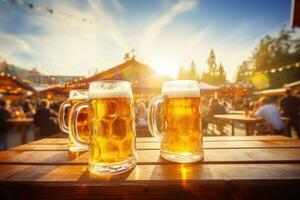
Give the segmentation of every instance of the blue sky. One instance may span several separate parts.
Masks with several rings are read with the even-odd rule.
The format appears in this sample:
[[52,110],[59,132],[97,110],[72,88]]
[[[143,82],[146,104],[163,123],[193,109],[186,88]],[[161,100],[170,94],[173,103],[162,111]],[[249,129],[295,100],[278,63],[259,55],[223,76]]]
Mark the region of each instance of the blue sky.
[[[28,68],[36,67],[41,71],[48,74],[54,74],[89,75],[94,72],[96,68],[101,71],[123,62],[124,53],[134,48],[137,54],[137,59],[151,66],[160,73],[175,76],[180,66],[189,66],[192,59],[196,62],[199,72],[207,70],[206,62],[210,49],[214,48],[218,62],[222,62],[229,77],[232,81],[238,65],[250,56],[253,49],[260,39],[267,34],[276,35],[283,25],[289,26],[290,10],[290,0],[99,0],[79,1],[37,0],[33,1],[19,0],[14,4],[6,0],[0,0],[0,57],[20,66]],[[28,8],[29,1],[38,7],[33,10]],[[53,15],[45,11],[46,7],[54,10]],[[83,17],[88,22],[82,22]]]

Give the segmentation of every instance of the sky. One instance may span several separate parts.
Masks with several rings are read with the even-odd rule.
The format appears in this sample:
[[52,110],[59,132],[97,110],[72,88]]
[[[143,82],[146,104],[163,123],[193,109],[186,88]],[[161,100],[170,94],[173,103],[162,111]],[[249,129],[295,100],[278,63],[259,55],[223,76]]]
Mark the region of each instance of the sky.
[[[180,66],[189,67],[192,60],[196,63],[198,72],[203,72],[207,70],[207,60],[210,50],[214,49],[218,63],[222,63],[229,79],[233,81],[235,77],[238,65],[249,57],[257,43],[267,34],[276,35],[283,26],[289,26],[290,20],[290,14],[291,0],[89,0],[85,1],[75,0],[64,1],[60,0],[16,0],[12,2],[8,0],[0,0],[0,58],[5,59],[10,63],[29,69],[34,67],[43,73],[51,75],[80,75],[87,76],[93,74],[96,70],[100,72],[123,62],[124,54],[134,48],[138,60],[152,67],[160,74],[176,77]],[[29,8],[28,3],[34,4],[34,9]]]

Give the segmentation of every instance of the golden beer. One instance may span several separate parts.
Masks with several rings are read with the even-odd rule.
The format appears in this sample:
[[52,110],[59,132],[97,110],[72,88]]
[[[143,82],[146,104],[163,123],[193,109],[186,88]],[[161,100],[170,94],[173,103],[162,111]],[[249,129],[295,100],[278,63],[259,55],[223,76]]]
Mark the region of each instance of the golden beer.
[[82,102],[77,104],[72,108],[70,122],[71,138],[78,144],[87,145],[87,142],[80,140],[78,127],[76,127],[76,118],[82,109],[89,109],[89,119],[90,129],[89,146],[90,150],[89,169],[92,173],[103,175],[108,175],[121,173],[134,167],[137,162],[137,158],[135,144],[135,125],[133,101],[131,87],[130,83],[125,81],[99,81],[93,82],[89,85],[88,101]]
[[202,146],[201,141],[202,135],[200,125],[200,114],[199,110],[200,102],[200,98],[167,98],[163,100],[162,107],[162,112],[163,118],[166,122],[165,133],[162,134],[163,139],[162,140],[161,146],[164,151],[167,151],[180,154],[190,154],[201,151],[203,147]]
[[135,134],[135,130],[133,126],[134,122],[133,108],[133,104],[132,99],[124,98],[108,98],[106,99],[95,99],[91,100],[91,108],[92,112],[91,125],[92,129],[91,144],[91,155],[90,162],[97,164],[101,163],[105,164],[122,162],[127,159],[134,158],[134,149],[133,149]]
[[[87,150],[87,146],[82,146],[74,144],[70,136],[69,122],[70,118],[70,112],[71,110],[76,104],[87,100],[88,96],[87,95],[87,90],[82,90],[78,89],[80,90],[71,90],[69,96],[69,100],[63,103],[62,104],[59,111],[58,120],[60,127],[64,132],[68,133],[68,142],[69,150],[72,151],[80,151]],[[78,115],[77,119],[77,123],[76,123],[79,135],[80,140],[86,141],[86,143],[89,139],[89,136],[90,130],[88,121],[89,111],[88,109],[82,109]]]
[[[77,127],[80,139],[87,142],[89,141],[90,130],[89,121],[88,116],[89,118],[89,109],[85,108],[82,108],[78,114],[77,121]],[[86,100],[87,99],[71,99],[70,101],[71,105],[70,108],[71,108],[76,104],[80,102],[82,102]],[[72,140],[71,139],[69,135],[69,145],[72,146],[73,144]],[[69,123],[69,118],[68,116],[68,122],[66,123]]]
[[[161,156],[168,160],[181,163],[189,163],[198,161],[203,159],[203,147],[200,114],[200,93],[197,81],[187,80],[181,80],[177,81],[169,81],[164,83],[162,90],[162,95],[154,98],[150,103],[148,119],[148,126],[151,134],[161,140]],[[162,124],[161,130],[158,129],[158,123]],[[157,108],[161,107],[161,109]]]

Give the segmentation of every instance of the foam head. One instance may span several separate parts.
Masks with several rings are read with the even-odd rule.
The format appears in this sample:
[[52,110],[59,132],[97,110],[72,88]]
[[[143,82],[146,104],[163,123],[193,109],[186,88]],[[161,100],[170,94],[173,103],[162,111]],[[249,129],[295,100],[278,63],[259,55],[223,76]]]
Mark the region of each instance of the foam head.
[[108,80],[106,81],[98,81],[90,83],[89,87],[89,91],[88,94],[90,99],[109,98],[132,98],[132,92],[130,82],[124,81],[120,81]]
[[169,99],[170,98],[186,98],[193,97],[191,98],[200,97],[200,92],[199,88],[198,83],[197,81],[189,80],[178,80],[174,81],[168,81],[164,83],[162,90],[162,95],[167,95]]
[[69,99],[87,99],[88,97],[88,90],[82,89],[79,89],[75,90],[70,90],[69,97]]

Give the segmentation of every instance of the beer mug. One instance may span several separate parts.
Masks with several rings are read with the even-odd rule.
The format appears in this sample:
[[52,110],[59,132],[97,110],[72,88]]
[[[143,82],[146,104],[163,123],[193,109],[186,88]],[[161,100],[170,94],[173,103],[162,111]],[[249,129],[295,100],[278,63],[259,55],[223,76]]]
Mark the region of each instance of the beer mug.
[[169,81],[164,83],[161,96],[154,97],[149,104],[148,125],[150,132],[153,136],[161,140],[160,152],[162,157],[170,161],[181,163],[189,163],[198,161],[202,159],[204,155],[203,150],[203,145],[201,128],[200,123],[200,92],[197,81],[187,80],[179,80],[177,81]]
[[71,131],[71,138],[76,144],[87,145],[85,141],[80,140],[78,129],[76,125],[76,119],[81,109],[88,108],[90,111],[90,123],[91,127],[90,140],[90,145],[89,169],[91,173],[102,175],[109,175],[121,173],[131,169],[137,164],[137,157],[135,143],[135,139],[136,135],[135,130],[135,124],[134,107],[131,86],[129,82],[123,81],[108,81],[98,81],[90,83],[88,93],[89,100],[87,101],[76,104],[71,110],[69,123]]
[[[74,144],[70,136],[70,130],[68,124],[70,112],[71,108],[77,103],[84,101],[86,101],[88,98],[87,94],[87,90],[77,89],[79,90],[71,90],[69,94],[69,99],[63,103],[61,105],[59,111],[58,118],[58,122],[60,127],[62,131],[68,134],[69,134],[68,140],[69,142],[68,146],[70,151],[75,152],[85,151],[89,149],[87,145],[78,144]],[[82,109],[78,116],[76,126],[77,124],[78,132],[79,136],[81,140],[88,141],[89,139],[89,133],[90,133],[88,121],[88,109]]]

